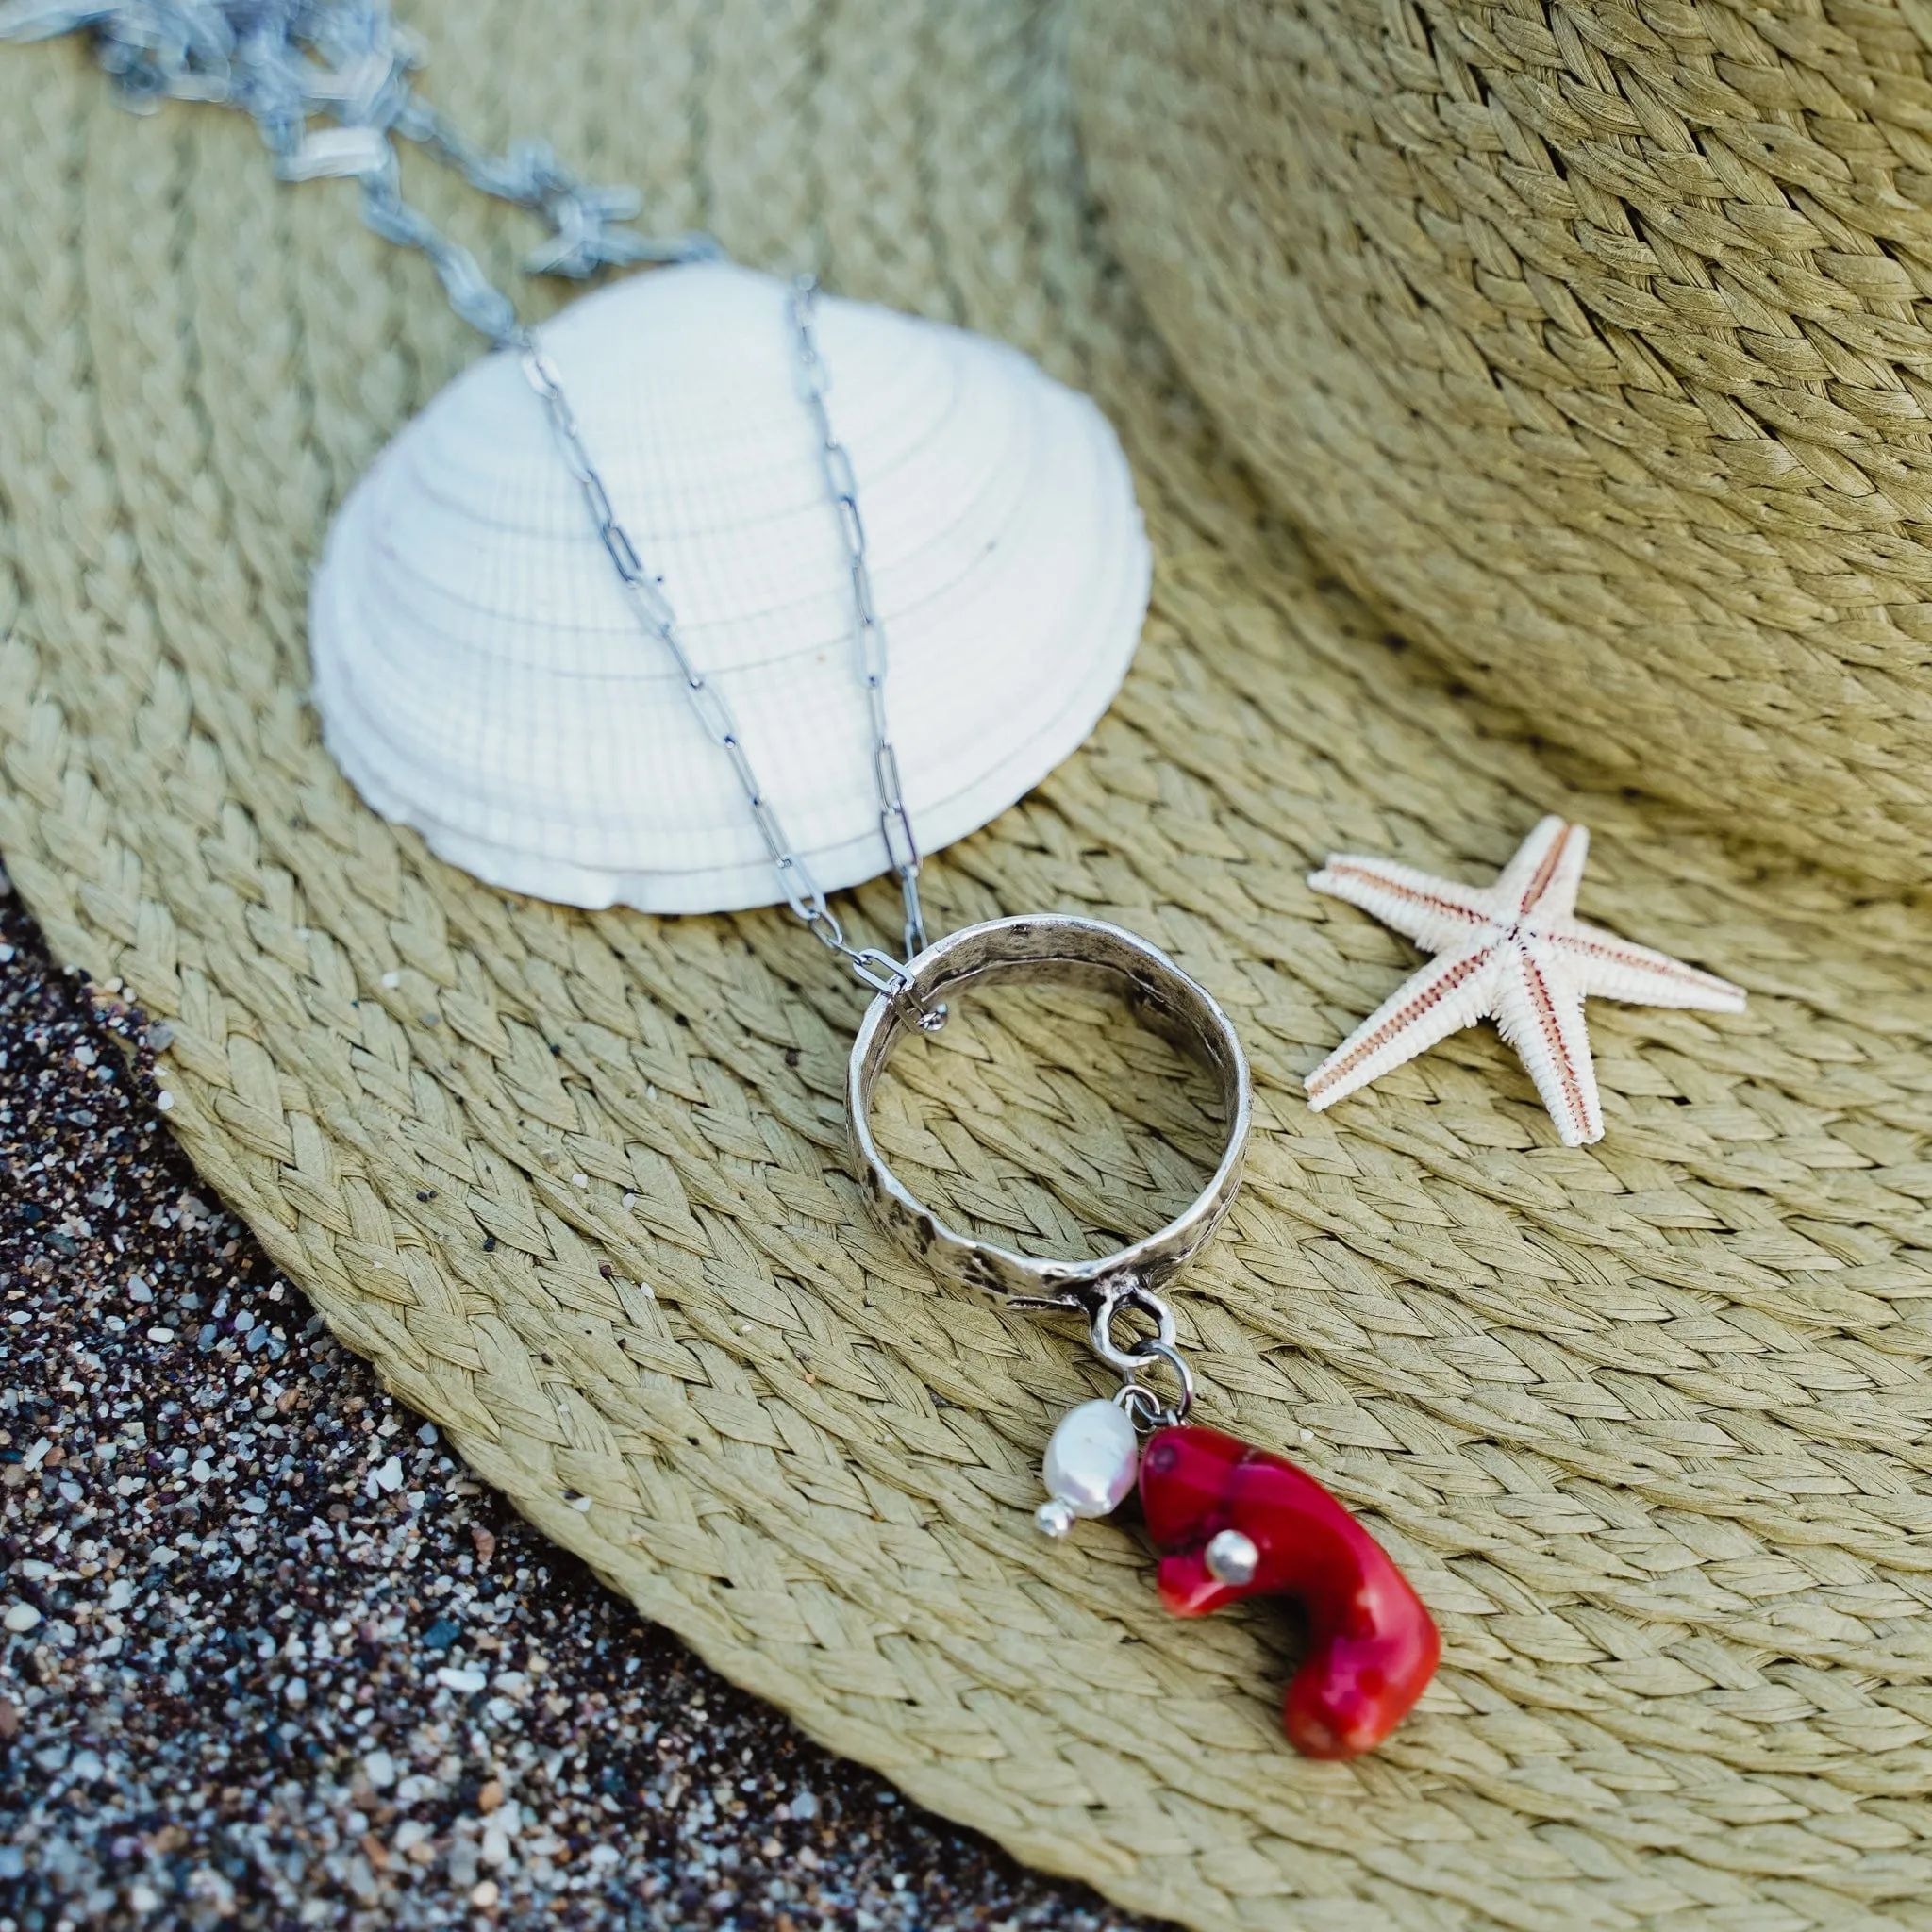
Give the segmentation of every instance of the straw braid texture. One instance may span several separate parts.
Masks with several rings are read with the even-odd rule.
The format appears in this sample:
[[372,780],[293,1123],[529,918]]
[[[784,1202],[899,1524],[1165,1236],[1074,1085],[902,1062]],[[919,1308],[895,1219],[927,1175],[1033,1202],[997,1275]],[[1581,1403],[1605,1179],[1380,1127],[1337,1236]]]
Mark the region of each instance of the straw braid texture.
[[[1206,430],[1083,222],[1058,10],[1008,4],[608,7],[425,6],[440,97],[492,135],[554,129],[604,177],[644,181],[664,222],[707,221],[744,258],[818,264],[836,287],[1001,330],[1094,391],[1123,425],[1160,558],[1155,614],[1134,676],[1091,744],[1034,796],[933,867],[937,920],[1052,907],[1119,919],[1168,948],[1236,1017],[1258,1078],[1251,1177],[1224,1232],[1176,1297],[1214,1423],[1295,1453],[1374,1524],[1442,1621],[1446,1661],[1420,1713],[1377,1755],[1348,1766],[1297,1759],[1277,1730],[1292,1634],[1267,1605],[1190,1624],[1164,1616],[1132,1527],[1096,1523],[1052,1547],[1030,1529],[1039,1452],[1063,1406],[1101,1387],[1075,1338],[941,1290],[872,1229],[841,1153],[840,1077],[859,999],[787,919],[573,914],[486,891],[363,810],[325,758],[303,699],[302,598],[328,512],[385,438],[473,353],[414,262],[363,234],[347,191],[277,189],[248,129],[204,111],[123,115],[72,46],[0,56],[0,471],[10,640],[0,656],[0,851],[55,948],[172,1023],[171,1117],[202,1171],[353,1344],[535,1521],[712,1661],[920,1800],[1122,1900],[1205,1929],[1932,1926],[1932,1005],[1924,989],[1932,911],[1753,858],[1627,797],[1572,784],[1503,717],[1431,680],[1262,510]],[[1324,1117],[1306,1110],[1298,1079],[1408,968],[1401,944],[1303,879],[1337,846],[1488,876],[1544,808],[1595,829],[1587,913],[1751,987],[1737,1019],[1599,1006],[1592,1015],[1609,1137],[1568,1151],[1494,1038],[1466,1034]],[[1043,1244],[1155,1212],[1196,1176],[1208,1129],[1156,1049],[1019,999],[962,1021],[907,1068],[886,1138],[953,1206]],[[424,173],[418,192],[505,268],[524,235]],[[872,888],[860,914],[889,931],[895,893]]]
[[1077,90],[1095,185],[1114,216],[1109,230],[1180,363],[1239,448],[1357,589],[1474,682],[1632,783],[1748,824],[1808,857],[1907,885],[1932,874],[1932,20],[1920,5],[1782,0],[1762,8],[1688,0],[1127,0],[1085,8]]

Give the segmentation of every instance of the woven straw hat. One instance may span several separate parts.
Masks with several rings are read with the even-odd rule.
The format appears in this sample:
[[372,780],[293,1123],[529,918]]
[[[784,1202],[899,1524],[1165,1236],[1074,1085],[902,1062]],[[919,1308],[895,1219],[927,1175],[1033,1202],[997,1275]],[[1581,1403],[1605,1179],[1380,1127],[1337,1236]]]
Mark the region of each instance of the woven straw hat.
[[[1571,767],[1386,635],[1258,500],[1203,420],[1087,219],[1058,5],[525,7],[425,5],[437,98],[491,139],[541,129],[605,178],[641,182],[660,225],[703,222],[742,258],[1008,336],[1101,400],[1134,459],[1158,561],[1155,609],[1134,675],[1091,742],[1032,797],[933,865],[935,924],[1042,907],[1117,918],[1167,947],[1236,1017],[1258,1081],[1251,1177],[1227,1227],[1176,1297],[1214,1423],[1292,1451],[1372,1520],[1441,1620],[1446,1657],[1422,1709],[1377,1755],[1344,1766],[1298,1759],[1277,1727],[1293,1633],[1265,1604],[1193,1624],[1164,1616],[1132,1526],[1096,1524],[1048,1546],[1027,1520],[1052,1419],[1102,1384],[1075,1338],[944,1291],[873,1229],[842,1156],[840,1081],[861,995],[786,918],[572,914],[481,889],[363,809],[326,759],[304,700],[304,591],[328,513],[389,434],[475,353],[423,268],[363,232],[349,190],[278,188],[246,123],[205,109],[123,114],[75,45],[0,52],[0,457],[9,638],[0,658],[0,851],[55,948],[173,1025],[161,1074],[192,1157],[336,1326],[536,1522],[732,1677],[1021,1857],[1201,1928],[1922,1925],[1932,1858],[1932,1392],[1930,907],[1853,892]],[[1336,846],[1487,877],[1545,809],[1594,827],[1587,914],[1749,986],[1741,1017],[1593,1008],[1608,1138],[1567,1150],[1493,1035],[1467,1033],[1322,1117],[1304,1108],[1298,1079],[1409,967],[1403,945],[1303,879]],[[1011,993],[913,1055],[884,1111],[886,1140],[941,1204],[1044,1245],[1149,1224],[1200,1175],[1199,1098],[1156,1050],[1064,1002]],[[425,169],[412,190],[506,277],[526,233]],[[871,932],[895,929],[891,884],[858,895]]]
[[1418,6],[1372,0],[1125,0],[1091,7],[1077,68],[1090,165],[1124,259],[1178,360],[1233,441],[1356,588],[1480,688],[1639,786],[1740,821],[1805,855],[1908,886],[1932,874],[1932,26],[1918,7],[1607,0]]

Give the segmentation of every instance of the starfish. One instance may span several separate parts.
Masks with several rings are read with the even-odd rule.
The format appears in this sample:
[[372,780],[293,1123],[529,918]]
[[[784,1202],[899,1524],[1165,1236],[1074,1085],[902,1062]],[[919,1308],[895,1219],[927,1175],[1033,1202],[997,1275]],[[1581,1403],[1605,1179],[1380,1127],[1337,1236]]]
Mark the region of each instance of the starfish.
[[1491,887],[1479,888],[1440,879],[1405,865],[1365,857],[1335,855],[1307,881],[1313,889],[1351,902],[1435,955],[1305,1079],[1307,1103],[1318,1111],[1465,1027],[1488,1017],[1520,1057],[1567,1146],[1596,1141],[1604,1131],[1583,1008],[1589,994],[1656,1007],[1737,1011],[1746,1003],[1741,988],[1574,919],[1574,909],[1588,847],[1589,831],[1553,815],[1540,821]]

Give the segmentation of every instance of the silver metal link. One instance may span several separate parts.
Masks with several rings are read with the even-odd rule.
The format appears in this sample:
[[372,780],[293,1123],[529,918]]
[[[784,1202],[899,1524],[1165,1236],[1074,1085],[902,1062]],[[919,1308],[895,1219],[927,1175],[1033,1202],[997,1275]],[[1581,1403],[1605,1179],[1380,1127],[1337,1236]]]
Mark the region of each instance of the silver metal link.
[[[1121,1276],[1108,1281],[1090,1305],[1089,1341],[1096,1355],[1111,1368],[1129,1374],[1148,1357],[1148,1346],[1173,1348],[1177,1333],[1174,1311],[1156,1294],[1132,1276]],[[1114,1341],[1111,1333],[1114,1323],[1130,1308],[1149,1316],[1156,1324],[1156,1336],[1124,1348]]]
[[[1154,1410],[1148,1427],[1176,1426],[1186,1422],[1194,1402],[1195,1385],[1191,1368],[1177,1347],[1152,1340],[1142,1344],[1137,1352],[1141,1369],[1160,1361],[1172,1372],[1178,1386],[1174,1401],[1163,1407],[1154,1396]],[[1152,1393],[1130,1374],[1124,1381],[1120,1395],[1132,1404],[1137,1426],[1141,1426],[1141,1399]]]
[[[737,744],[738,726],[727,701],[720,691],[689,666],[680,647],[678,654],[680,663],[685,666],[687,697],[701,724],[720,746],[729,750]],[[747,785],[748,795],[755,805],[759,796],[755,781]],[[673,630],[663,634],[668,641],[675,638]],[[742,765],[741,775],[750,771],[747,760]]]
[[[1089,1306],[1089,1341],[1098,1357],[1122,1374],[1123,1384],[1117,1398],[1141,1429],[1176,1425],[1185,1421],[1192,1407],[1195,1391],[1191,1370],[1177,1347],[1177,1324],[1172,1309],[1163,1300],[1132,1275],[1111,1279]],[[1113,1337],[1114,1324],[1131,1308],[1155,1322],[1155,1333],[1123,1345]],[[1178,1391],[1174,1404],[1165,1404],[1137,1377],[1156,1364],[1164,1365],[1174,1376]]]
[[675,615],[658,584],[641,573],[637,577],[625,580],[629,600],[643,625],[662,636],[671,636],[675,627]]
[[[796,354],[799,393],[809,410],[818,438],[823,475],[838,519],[852,584],[855,654],[871,699],[870,715],[874,741],[873,765],[880,827],[890,863],[901,886],[904,913],[903,945],[908,961],[925,950],[927,938],[918,885],[922,860],[904,797],[896,756],[889,735],[883,691],[888,666],[887,640],[876,611],[867,558],[866,535],[858,502],[856,474],[848,452],[835,435],[826,403],[831,382],[815,340],[813,322],[818,291],[815,279],[808,275],[793,282],[788,308]],[[943,1024],[942,1013],[934,1013],[935,1024]]]
[[849,455],[841,445],[835,444],[822,452],[828,485],[835,502],[841,504],[857,504],[857,483]]
[[861,617],[857,625],[859,661],[878,729],[883,732],[883,688],[887,666],[884,631],[875,618]]

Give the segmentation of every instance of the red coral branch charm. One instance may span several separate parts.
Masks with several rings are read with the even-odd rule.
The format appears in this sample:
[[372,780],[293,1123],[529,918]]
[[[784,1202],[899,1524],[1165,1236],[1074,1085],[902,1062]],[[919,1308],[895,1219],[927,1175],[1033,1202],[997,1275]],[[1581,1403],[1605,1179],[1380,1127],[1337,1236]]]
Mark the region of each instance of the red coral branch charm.
[[1284,1724],[1289,1740],[1306,1756],[1332,1759],[1352,1757],[1377,1746],[1412,1708],[1436,1670],[1441,1649],[1437,1625],[1406,1577],[1365,1528],[1319,1482],[1286,1459],[1204,1426],[1178,1425],[1158,1430],[1144,1444],[1139,1486],[1149,1528],[1161,1557],[1158,1580],[1163,1602],[1174,1614],[1195,1617],[1244,1597],[1281,1593],[1300,1600],[1307,1616],[1308,1649],[1285,1695]]

